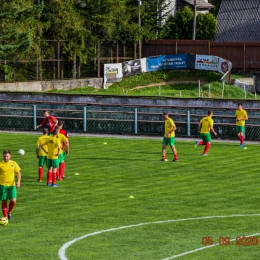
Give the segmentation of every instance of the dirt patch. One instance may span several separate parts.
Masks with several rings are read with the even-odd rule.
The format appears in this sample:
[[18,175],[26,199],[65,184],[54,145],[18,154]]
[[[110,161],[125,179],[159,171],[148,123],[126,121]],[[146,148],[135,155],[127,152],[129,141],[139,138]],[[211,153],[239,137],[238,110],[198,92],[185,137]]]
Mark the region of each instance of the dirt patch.
[[[157,83],[153,83],[145,86],[137,86],[133,88],[129,89],[132,90],[146,88],[157,86],[169,85],[174,84],[181,84],[179,83],[186,84],[184,83],[191,84],[198,84],[198,80],[189,80],[185,81],[181,80],[172,80],[170,81],[166,81]],[[203,85],[207,83],[206,81],[200,81],[200,84]]]

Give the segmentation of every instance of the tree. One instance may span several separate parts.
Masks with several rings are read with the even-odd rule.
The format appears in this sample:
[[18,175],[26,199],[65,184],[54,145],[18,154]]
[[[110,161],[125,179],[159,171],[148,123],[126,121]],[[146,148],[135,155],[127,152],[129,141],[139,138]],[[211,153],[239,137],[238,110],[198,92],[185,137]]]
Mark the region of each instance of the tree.
[[33,5],[25,4],[21,1],[9,0],[8,3],[4,0],[0,0],[0,59],[4,59],[13,60],[23,57],[25,53],[29,51],[32,45],[32,41],[33,33],[35,28],[29,29],[32,22],[36,20],[38,15],[42,12],[44,4],[38,5]]
[[143,7],[141,15],[142,19],[143,36],[142,36],[144,40],[155,39],[161,38],[160,37],[160,35],[163,28],[163,26],[169,15],[172,10],[170,8],[170,1],[162,0],[147,0],[143,2]]
[[[187,6],[182,10],[177,12],[174,17],[169,17],[164,26],[160,36],[162,40],[165,39],[190,40],[192,37],[193,21],[193,11]],[[210,13],[203,14],[198,12],[196,20],[196,40],[211,40],[215,37],[216,29],[217,22],[214,16]]]
[[[89,58],[93,58],[93,37],[89,28],[85,26],[85,22],[84,18],[81,14],[77,8],[77,1],[73,0],[49,0],[51,1],[46,1],[44,10],[40,18],[42,29],[42,44],[41,48],[45,48],[46,52],[42,53],[43,57],[52,58],[56,56],[56,44],[53,44],[53,42],[62,42],[62,54],[66,55],[69,60],[75,60],[75,56],[79,58],[80,62],[85,63]],[[43,45],[47,44],[47,48]]]
[[166,22],[160,35],[161,39],[191,39],[192,37],[193,16],[193,13],[191,9],[187,6],[185,6],[184,9],[177,12],[174,17],[170,16]]
[[213,14],[209,13],[203,14],[199,13],[197,16],[196,21],[196,39],[199,40],[212,40],[214,37],[216,33],[217,20],[216,19]]
[[222,0],[210,0],[210,3],[215,6],[215,9],[211,9],[213,10],[211,11],[214,16],[217,17],[219,10]]

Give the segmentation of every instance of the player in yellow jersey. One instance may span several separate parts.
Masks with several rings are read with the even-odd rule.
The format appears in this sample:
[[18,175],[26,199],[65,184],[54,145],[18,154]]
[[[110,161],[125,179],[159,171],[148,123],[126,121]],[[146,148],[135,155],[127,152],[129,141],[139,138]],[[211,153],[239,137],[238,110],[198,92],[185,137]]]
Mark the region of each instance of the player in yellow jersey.
[[[53,135],[48,138],[40,147],[47,153],[47,164],[48,168],[47,181],[47,186],[58,187],[56,184],[56,177],[57,169],[59,166],[59,159],[58,159],[61,147],[60,141],[57,137],[59,130],[60,129],[55,128],[53,132]],[[43,146],[47,144],[48,148],[48,151],[45,150]],[[52,181],[52,184],[49,183]]]
[[177,151],[175,147],[175,130],[177,129],[173,120],[170,118],[168,113],[164,111],[163,116],[163,117],[165,120],[164,134],[162,146],[162,157],[161,162],[167,161],[166,160],[166,149],[167,145],[169,145],[173,153],[174,157],[173,162],[177,162],[178,160],[178,156]]
[[[57,128],[59,132],[58,131],[57,137],[60,141],[61,145],[61,147],[59,155],[59,167],[57,173],[57,179],[61,181],[64,174],[64,162],[66,154],[67,153],[69,152],[69,145],[68,140],[65,135],[60,132],[62,128],[62,126],[60,125],[59,125],[54,128]],[[63,121],[62,124],[63,125]],[[60,123],[60,120],[59,121]]]
[[[40,182],[42,181],[43,171],[44,164],[47,164],[47,155],[44,151],[44,150],[40,148],[41,145],[47,141],[45,140],[49,138],[48,133],[49,135],[49,131],[48,128],[44,128],[43,131],[43,135],[38,138],[36,144],[36,155],[38,159],[38,167],[39,165],[38,172],[38,181]],[[48,148],[46,144],[44,147],[47,152],[48,150]]]
[[[21,170],[18,164],[14,161],[10,160],[11,158],[11,153],[8,149],[3,152],[3,159],[4,159],[0,164],[0,199],[2,202],[2,210],[4,218],[11,220],[12,218],[12,211],[16,203],[17,194],[16,187],[18,188],[20,187],[21,175],[20,170]],[[15,173],[17,176],[17,182],[15,182]],[[10,200],[9,204],[9,208],[8,205],[8,200]]]
[[217,135],[213,127],[214,123],[214,122],[212,118],[213,114],[212,110],[209,110],[208,112],[208,116],[205,117],[200,120],[199,125],[200,133],[202,140],[201,142],[196,141],[195,146],[196,147],[199,145],[205,145],[204,152],[203,150],[202,156],[206,156],[208,151],[210,147],[211,136],[210,131],[211,131],[215,134],[213,135]]
[[238,104],[238,110],[235,111],[236,123],[236,132],[240,141],[240,143],[239,147],[242,148],[244,147],[245,143],[244,141],[245,137],[245,121],[248,120],[248,116],[246,111],[243,108],[242,103]]

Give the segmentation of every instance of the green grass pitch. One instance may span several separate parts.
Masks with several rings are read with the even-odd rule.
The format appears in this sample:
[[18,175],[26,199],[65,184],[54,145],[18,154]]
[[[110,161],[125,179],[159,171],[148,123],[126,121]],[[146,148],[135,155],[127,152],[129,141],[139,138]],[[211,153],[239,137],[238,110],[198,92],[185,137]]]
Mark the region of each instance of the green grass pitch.
[[[52,260],[60,259],[58,254],[63,245],[77,238],[88,236],[70,245],[65,252],[67,259],[72,260],[98,259],[111,260],[155,260],[179,258],[196,260],[213,259],[259,259],[260,245],[253,245],[249,242],[238,246],[234,240],[229,245],[217,246],[203,246],[202,237],[212,237],[212,241],[217,244],[219,237],[228,237],[234,239],[255,234],[260,234],[259,175],[260,161],[258,157],[260,145],[247,144],[247,150],[238,148],[238,143],[221,143],[213,141],[207,157],[201,157],[203,147],[194,148],[194,142],[176,140],[176,145],[179,155],[179,162],[173,164],[170,148],[167,147],[168,162],[161,163],[161,139],[148,139],[71,136],[70,141],[71,150],[66,160],[66,179],[58,183],[59,188],[45,187],[46,167],[43,184],[37,182],[38,167],[35,150],[35,144],[39,135],[29,134],[14,134],[0,133],[0,146],[2,150],[9,149],[13,152],[12,159],[18,162],[22,169],[22,181],[18,193],[17,205],[13,212],[13,220],[6,226],[0,226],[1,242],[1,259]],[[23,157],[17,153],[19,149],[24,149],[26,153]]]

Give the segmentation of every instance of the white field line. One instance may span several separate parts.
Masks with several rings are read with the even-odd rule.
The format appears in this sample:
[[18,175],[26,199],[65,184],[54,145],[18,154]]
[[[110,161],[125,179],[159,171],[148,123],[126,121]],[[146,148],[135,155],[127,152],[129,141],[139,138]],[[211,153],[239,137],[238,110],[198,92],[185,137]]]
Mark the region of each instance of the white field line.
[[[80,237],[74,239],[64,244],[60,249],[58,253],[58,255],[61,260],[68,260],[65,253],[66,253],[66,249],[71,245],[75,243],[80,240],[84,239],[88,237],[98,235],[104,233],[120,230],[125,229],[137,227],[146,225],[157,224],[167,223],[174,222],[180,222],[197,220],[201,220],[219,218],[226,218],[243,217],[247,217],[260,216],[260,212],[259,214],[239,214],[235,215],[219,216],[209,216],[199,217],[180,219],[173,220],[169,220],[150,222],[142,223],[124,226],[99,231],[84,235]],[[197,249],[173,256],[169,258],[163,259],[164,260],[172,259],[177,257],[196,252],[202,250],[210,248],[213,246],[217,246],[219,244],[215,244],[215,245],[203,247]],[[256,236],[260,234],[260,233],[253,235],[249,235],[252,236]]]

